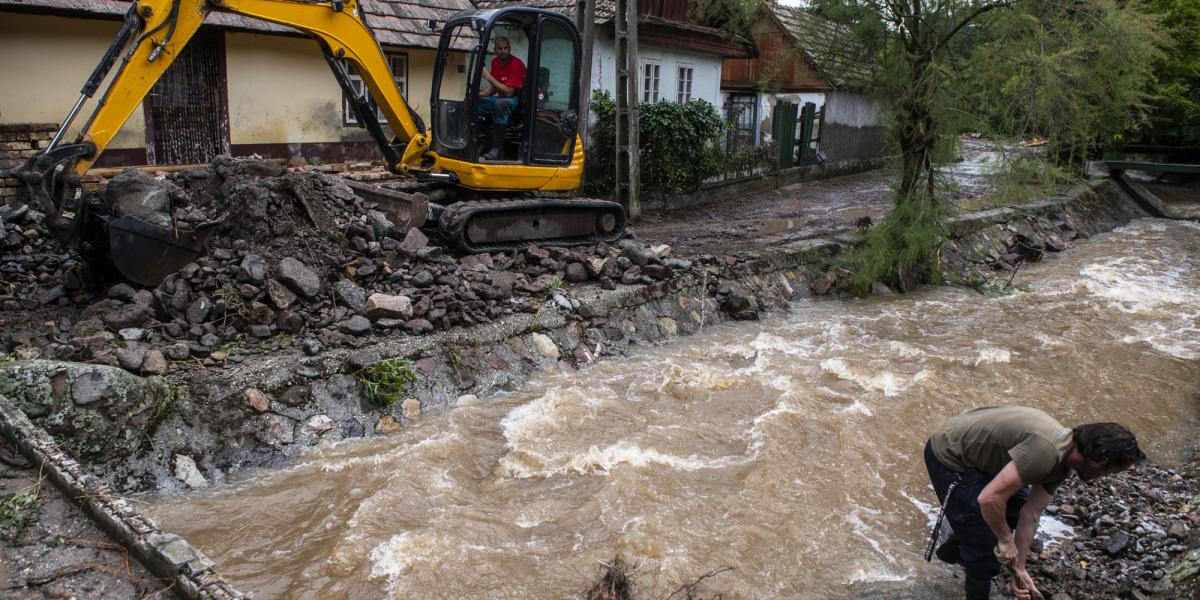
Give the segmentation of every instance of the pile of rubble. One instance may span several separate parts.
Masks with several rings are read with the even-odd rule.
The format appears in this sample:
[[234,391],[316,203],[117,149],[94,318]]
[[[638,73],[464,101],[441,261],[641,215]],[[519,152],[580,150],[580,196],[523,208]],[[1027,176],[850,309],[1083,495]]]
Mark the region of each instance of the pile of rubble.
[[416,228],[402,232],[378,207],[358,196],[342,179],[312,171],[287,170],[271,161],[220,158],[207,167],[172,173],[159,178],[132,169],[113,178],[102,192],[107,203],[175,228],[213,227],[208,254],[169,275],[154,289],[138,289],[126,283],[106,284],[90,264],[60,249],[45,233],[45,215],[21,203],[0,208],[4,231],[0,243],[0,305],[11,317],[0,351],[22,358],[56,358],[114,365],[143,374],[163,373],[170,361],[237,361],[245,354],[297,344],[312,355],[331,345],[365,346],[373,335],[420,334],[488,321],[517,312],[537,312],[549,299],[570,310],[570,300],[554,293],[565,285],[592,281],[605,288],[666,280],[693,267],[691,262],[669,257],[670,247],[650,248],[629,238],[614,246],[528,248],[522,251],[454,257]]
[[[1090,598],[1148,598],[1157,591],[1154,585],[1164,576],[1167,566],[1188,549],[1200,521],[1200,497],[1195,496],[1194,482],[1175,471],[1147,462],[1121,474],[1086,483],[1074,478],[1061,488],[1047,511],[1075,528],[1074,538],[1031,555],[1028,569],[1044,595],[1055,600]],[[1176,597],[1172,591],[1154,597]]]

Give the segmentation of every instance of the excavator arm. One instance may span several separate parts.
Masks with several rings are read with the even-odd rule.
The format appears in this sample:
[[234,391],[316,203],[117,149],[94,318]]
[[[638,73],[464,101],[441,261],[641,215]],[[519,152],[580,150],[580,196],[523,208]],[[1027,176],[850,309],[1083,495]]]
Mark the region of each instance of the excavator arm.
[[[96,110],[80,134],[79,142],[92,144],[94,151],[81,157],[74,167],[75,173],[84,174],[104,150],[121,127],[194,35],[210,11],[230,12],[298,29],[319,42],[340,82],[346,80],[342,58],[356,66],[372,96],[376,98],[392,130],[401,143],[401,148],[394,148],[385,140],[380,140],[389,159],[388,167],[397,171],[407,165],[416,166],[428,145],[423,125],[410,109],[394,82],[382,50],[363,19],[363,12],[357,0],[336,0],[332,2],[308,2],[293,0],[140,0],[133,4],[126,18],[126,27],[133,23],[133,32],[121,66]],[[375,123],[375,119],[361,119],[365,123]],[[116,42],[125,42],[120,34]]]

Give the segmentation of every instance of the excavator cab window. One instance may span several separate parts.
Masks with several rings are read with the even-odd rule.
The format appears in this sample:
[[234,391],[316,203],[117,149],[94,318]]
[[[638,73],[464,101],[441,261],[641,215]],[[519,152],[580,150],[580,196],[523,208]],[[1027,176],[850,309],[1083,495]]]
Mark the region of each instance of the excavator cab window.
[[535,115],[532,124],[531,162],[537,164],[549,164],[562,165],[569,164],[573,152],[577,124],[575,115],[578,107],[578,40],[574,30],[569,24],[556,19],[542,18],[539,24],[538,44],[539,48],[535,84],[531,92],[530,114]]
[[436,112],[433,129],[436,142],[441,152],[464,159],[470,135],[470,110],[474,107],[470,97],[471,89],[469,74],[476,72],[476,64],[481,54],[479,22],[473,20],[448,28],[444,33],[440,52],[444,55],[441,72],[437,74],[439,79],[435,106]]

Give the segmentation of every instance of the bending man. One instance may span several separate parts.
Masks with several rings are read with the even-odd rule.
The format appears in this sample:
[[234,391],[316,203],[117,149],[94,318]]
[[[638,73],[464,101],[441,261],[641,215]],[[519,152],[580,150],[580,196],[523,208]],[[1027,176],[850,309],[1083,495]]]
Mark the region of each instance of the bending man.
[[932,482],[953,533],[937,550],[937,557],[946,562],[963,565],[966,572],[965,591],[967,600],[987,600],[992,578],[1008,565],[1014,572],[1013,593],[1022,600],[1041,595],[1025,569],[1026,558],[1041,515],[1059,485],[1074,471],[1085,481],[1120,472],[1145,458],[1133,433],[1117,423],[1095,423],[1067,429],[1041,410],[1016,406],[978,408],[949,420],[935,431],[925,447],[925,461]]
[[515,94],[524,84],[527,69],[521,60],[511,55],[511,46],[507,37],[497,36],[495,40],[495,54],[489,69],[482,72],[483,78],[488,82],[488,86],[480,91],[481,98],[478,107],[478,115],[490,115],[492,119],[492,149],[483,157],[491,161],[503,158],[504,135],[512,113],[519,107],[519,99]]

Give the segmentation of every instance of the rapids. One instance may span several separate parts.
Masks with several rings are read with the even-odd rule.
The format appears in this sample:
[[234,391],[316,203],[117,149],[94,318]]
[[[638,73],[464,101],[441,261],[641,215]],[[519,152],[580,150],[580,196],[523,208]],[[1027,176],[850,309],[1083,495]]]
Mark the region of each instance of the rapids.
[[391,436],[319,445],[287,469],[251,472],[216,490],[149,497],[146,510],[165,530],[180,533],[216,561],[219,571],[239,588],[263,598],[564,598],[584,591],[600,563],[618,554],[642,564],[636,580],[647,597],[664,597],[680,585],[723,565],[735,568],[708,580],[709,588],[739,598],[949,597],[957,588],[947,566],[924,563],[921,557],[934,505],[920,453],[929,432],[948,417],[978,405],[1019,403],[1043,408],[1068,425],[1099,420],[1120,420],[1138,433],[1151,457],[1168,464],[1181,462],[1196,432],[1200,366],[1200,225],[1145,219],[1076,245],[1063,254],[1021,269],[1014,294],[987,297],[969,289],[929,288],[905,296],[795,302],[789,313],[752,324],[724,324],[573,373],[542,374],[517,390],[429,416]]

